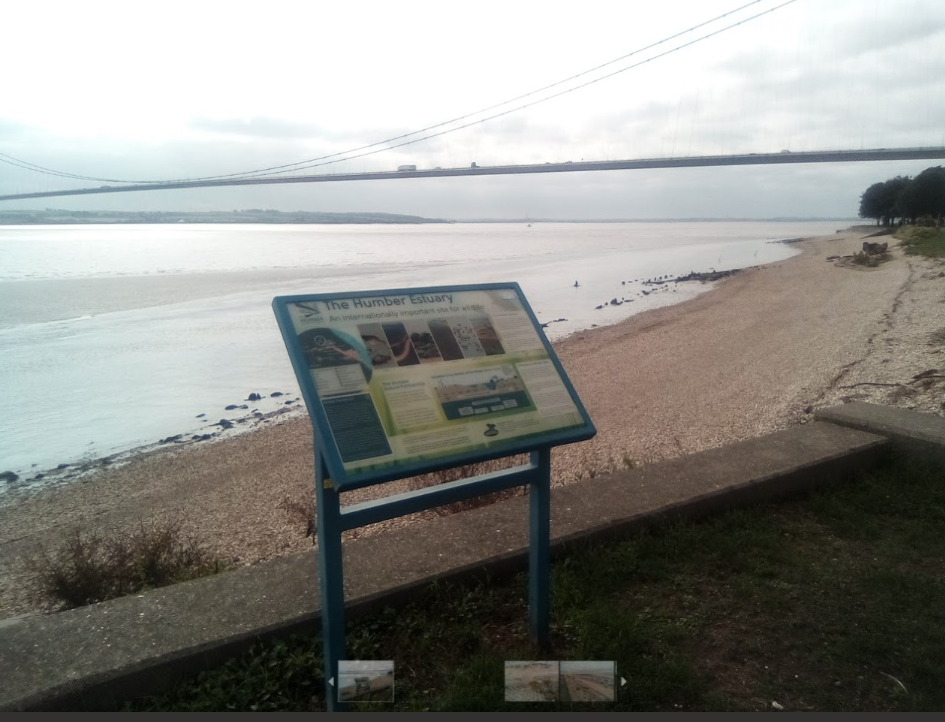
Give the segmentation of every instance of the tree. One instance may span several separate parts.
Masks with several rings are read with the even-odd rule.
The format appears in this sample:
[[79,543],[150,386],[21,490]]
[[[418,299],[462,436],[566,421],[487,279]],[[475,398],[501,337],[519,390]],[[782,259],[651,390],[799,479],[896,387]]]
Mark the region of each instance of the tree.
[[863,218],[871,218],[876,220],[878,225],[883,215],[882,202],[884,183],[878,182],[870,186],[861,196],[859,211],[859,216]]
[[873,184],[862,194],[859,212],[860,217],[876,219],[878,225],[892,225],[897,217],[903,216],[900,209],[900,197],[912,181],[907,177],[898,176],[886,181]]
[[923,171],[912,180],[903,191],[898,199],[897,206],[898,215],[909,220],[914,223],[917,218],[925,215],[940,218],[945,212],[945,169],[941,166],[928,168]]

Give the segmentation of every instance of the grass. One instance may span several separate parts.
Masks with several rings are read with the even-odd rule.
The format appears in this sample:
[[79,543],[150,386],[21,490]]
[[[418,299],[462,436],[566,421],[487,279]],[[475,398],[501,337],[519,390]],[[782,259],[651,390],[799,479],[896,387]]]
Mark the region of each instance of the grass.
[[[348,656],[353,659],[394,659],[396,666],[396,701],[391,705],[353,705],[355,710],[448,710],[751,711],[782,707],[788,710],[934,711],[945,707],[945,533],[945,471],[896,461],[854,482],[781,504],[732,511],[702,523],[686,523],[648,532],[629,541],[586,545],[555,562],[552,573],[552,636],[550,649],[535,649],[528,640],[525,577],[473,586],[435,585],[410,606],[351,621],[347,631]],[[181,684],[168,695],[128,705],[135,710],[324,710],[321,641],[317,636],[257,645],[242,657]],[[504,660],[616,660],[618,675],[629,680],[612,703],[504,703]]]
[[230,565],[208,552],[196,538],[183,532],[179,521],[154,521],[140,524],[130,531],[104,536],[73,529],[55,551],[41,549],[31,563],[40,583],[39,593],[45,600],[63,609],[74,608],[223,571]]
[[936,258],[945,258],[945,231],[937,228],[913,226],[904,226],[896,232],[895,237],[899,239],[906,253],[912,255],[921,255]]

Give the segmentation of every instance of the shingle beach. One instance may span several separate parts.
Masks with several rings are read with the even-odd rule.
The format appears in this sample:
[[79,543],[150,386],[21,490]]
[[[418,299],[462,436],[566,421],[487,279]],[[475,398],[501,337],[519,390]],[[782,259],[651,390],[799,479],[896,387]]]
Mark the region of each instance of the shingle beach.
[[[814,409],[854,400],[892,404],[945,415],[945,372],[914,378],[945,364],[945,262],[905,255],[890,236],[892,260],[872,269],[826,258],[853,254],[876,228],[862,227],[795,243],[801,254],[777,264],[740,271],[691,301],[642,313],[618,324],[580,332],[555,344],[557,353],[599,432],[592,441],[556,449],[553,455],[553,483],[566,484],[634,464],[645,464],[726,444],[809,421]],[[102,469],[69,485],[28,495],[15,492],[0,510],[0,618],[42,612],[26,562],[40,544],[55,545],[73,528],[106,532],[155,518],[177,518],[216,552],[244,565],[311,547],[304,525],[285,508],[311,497],[313,477],[312,434],[307,416],[282,421],[232,438],[144,454],[119,467]],[[354,501],[404,489],[403,481],[346,494]],[[388,526],[419,523],[433,511],[389,522]],[[384,524],[353,533],[383,534]]]

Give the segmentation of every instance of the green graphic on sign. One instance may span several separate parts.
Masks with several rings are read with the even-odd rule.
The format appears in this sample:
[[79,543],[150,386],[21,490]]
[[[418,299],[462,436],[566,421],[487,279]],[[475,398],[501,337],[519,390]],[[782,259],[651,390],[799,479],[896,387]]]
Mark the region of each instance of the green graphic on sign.
[[[310,387],[305,402],[320,406],[345,476],[341,481],[430,464],[444,458],[479,456],[527,441],[532,449],[545,436],[556,433],[555,444],[592,436],[592,427],[516,284],[423,290],[276,298],[277,313],[302,385]],[[575,432],[575,439],[561,439],[568,432]]]

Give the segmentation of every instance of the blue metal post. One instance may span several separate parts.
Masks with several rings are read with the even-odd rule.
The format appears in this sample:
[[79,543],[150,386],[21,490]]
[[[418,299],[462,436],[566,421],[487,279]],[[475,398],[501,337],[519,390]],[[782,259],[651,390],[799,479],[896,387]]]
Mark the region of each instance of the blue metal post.
[[537,467],[530,488],[529,561],[529,629],[532,640],[537,645],[546,646],[549,640],[550,588],[549,582],[550,546],[550,505],[551,449],[546,447],[531,453],[532,462]]
[[[344,635],[345,629],[344,606],[343,565],[341,537],[340,494],[330,479],[324,459],[316,444],[315,460],[316,468],[315,482],[316,486],[319,571],[322,603],[321,616],[322,626],[326,706],[328,711],[344,711],[348,704],[337,702],[337,692],[340,681],[338,675],[338,661],[346,658]],[[334,679],[334,686],[328,683]]]

